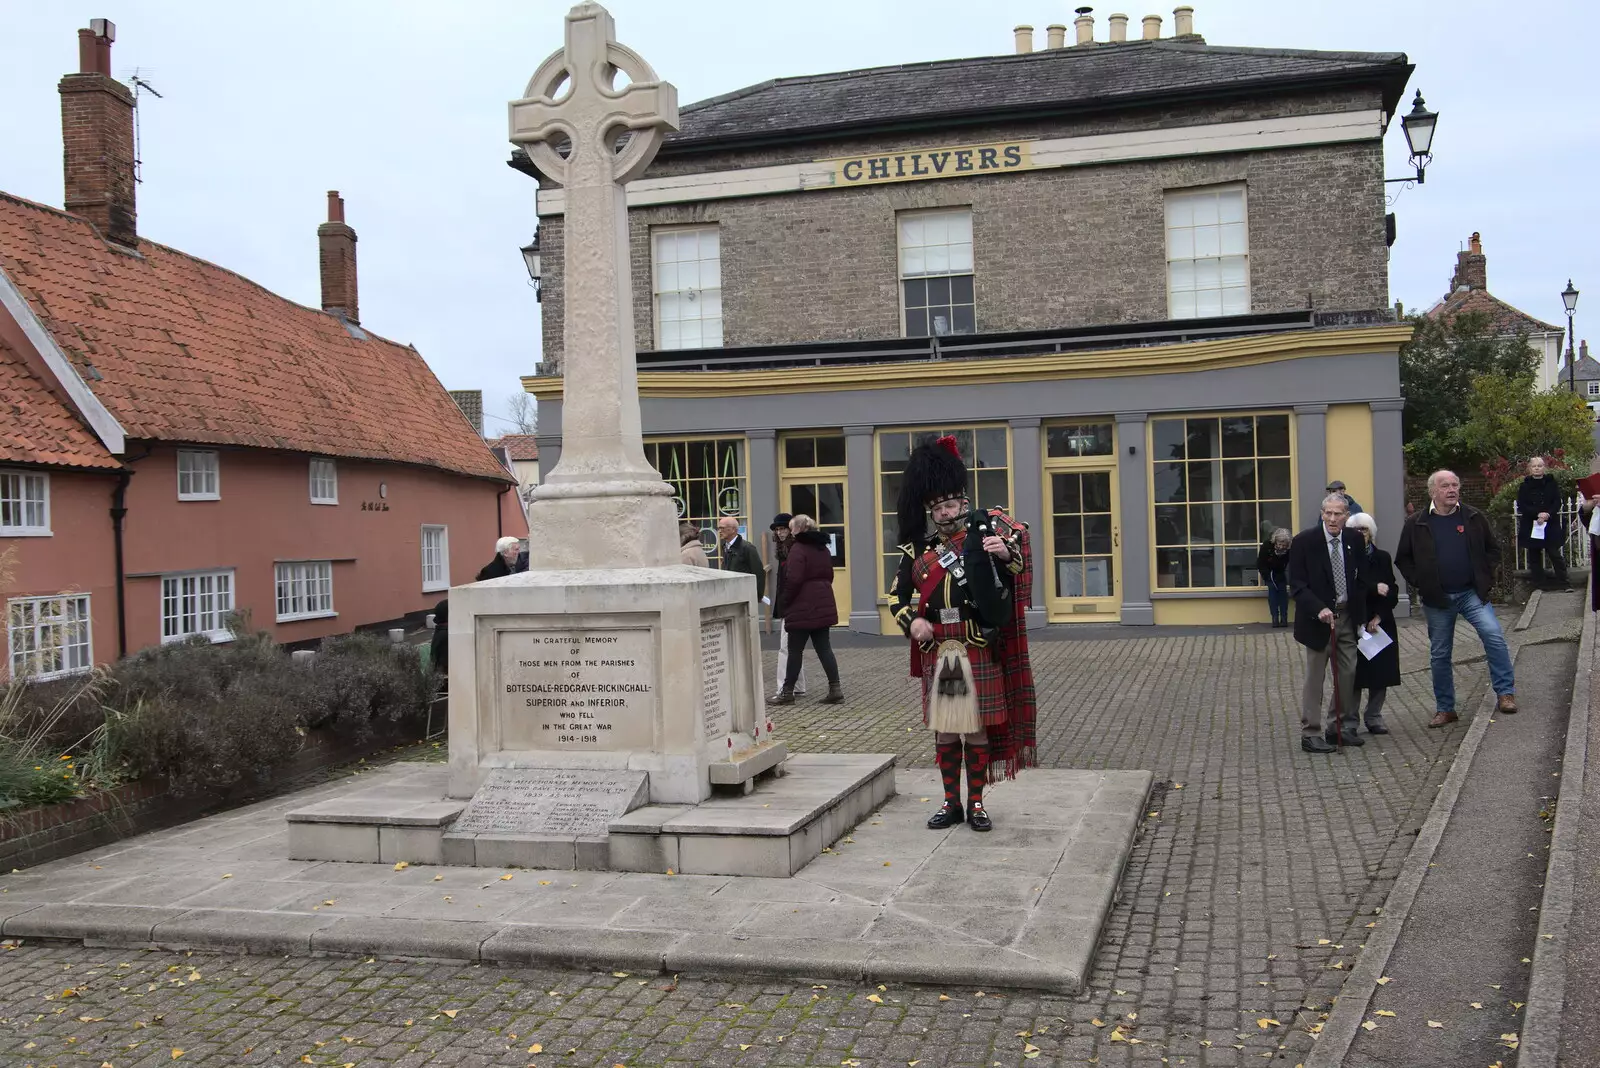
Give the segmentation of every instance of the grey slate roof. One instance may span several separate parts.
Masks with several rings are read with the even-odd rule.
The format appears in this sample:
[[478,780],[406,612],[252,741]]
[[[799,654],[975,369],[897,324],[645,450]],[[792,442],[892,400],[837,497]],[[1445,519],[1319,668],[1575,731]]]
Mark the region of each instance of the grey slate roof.
[[1386,110],[1393,111],[1412,69],[1404,53],[1327,52],[1209,46],[1198,41],[1164,39],[1037,51],[1032,53],[918,63],[808,76],[775,79],[681,107],[681,130],[669,136],[663,150],[800,135],[825,136],[882,127],[945,124],[952,120],[979,121],[997,116],[1093,110],[1153,102],[1294,88],[1368,83],[1383,87]]
[[[1600,380],[1600,364],[1593,357],[1583,356],[1576,360],[1574,371],[1574,380],[1583,382]],[[1563,373],[1562,379],[1568,377]]]

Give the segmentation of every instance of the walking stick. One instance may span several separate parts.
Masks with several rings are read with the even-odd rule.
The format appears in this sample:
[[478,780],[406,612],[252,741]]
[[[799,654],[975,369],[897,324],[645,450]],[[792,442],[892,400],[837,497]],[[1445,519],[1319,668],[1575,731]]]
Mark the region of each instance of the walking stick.
[[1339,681],[1337,625],[1337,615],[1330,624],[1330,663],[1332,668],[1333,686],[1333,702],[1335,713],[1336,745],[1341,754],[1343,749],[1342,712],[1342,705]]

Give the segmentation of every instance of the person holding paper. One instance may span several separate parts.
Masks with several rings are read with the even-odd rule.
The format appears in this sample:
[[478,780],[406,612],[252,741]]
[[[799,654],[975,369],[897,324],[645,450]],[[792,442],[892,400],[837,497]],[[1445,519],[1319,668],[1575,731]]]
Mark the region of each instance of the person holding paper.
[[[1366,553],[1359,534],[1345,529],[1348,513],[1344,495],[1332,492],[1322,500],[1320,523],[1296,535],[1291,542],[1287,569],[1291,596],[1296,604],[1293,638],[1305,648],[1306,673],[1302,691],[1302,751],[1313,753],[1333,753],[1336,742],[1344,746],[1361,746],[1354,692],[1358,633],[1361,625],[1372,618],[1371,598],[1375,596],[1369,581]],[[1332,661],[1334,671],[1336,708],[1340,712],[1324,725],[1321,705],[1324,681]]]
[[1542,588],[1545,580],[1544,559],[1548,556],[1560,588],[1568,587],[1567,565],[1563,557],[1564,530],[1559,517],[1561,491],[1555,478],[1548,475],[1544,457],[1534,456],[1527,461],[1527,473],[1519,485],[1516,498],[1518,515],[1518,538],[1523,549],[1527,552],[1529,577],[1535,588]]
[[1364,539],[1369,578],[1376,596],[1369,602],[1375,610],[1363,627],[1368,634],[1385,634],[1391,642],[1369,658],[1364,654],[1357,659],[1355,674],[1356,701],[1360,700],[1361,691],[1367,692],[1366,705],[1362,716],[1367,732],[1374,735],[1389,734],[1382,717],[1387,688],[1400,685],[1402,680],[1398,654],[1397,629],[1394,612],[1398,604],[1399,591],[1390,554],[1376,546],[1376,522],[1368,513],[1357,513],[1347,521],[1346,530],[1358,530]]

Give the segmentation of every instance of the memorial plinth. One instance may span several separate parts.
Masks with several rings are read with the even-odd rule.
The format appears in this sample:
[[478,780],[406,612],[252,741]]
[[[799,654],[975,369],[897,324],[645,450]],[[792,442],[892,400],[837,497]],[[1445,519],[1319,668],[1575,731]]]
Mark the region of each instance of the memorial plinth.
[[783,757],[782,747],[768,738],[751,578],[741,574],[680,565],[661,568],[531,571],[452,590],[450,620],[450,797],[470,798],[496,769],[574,769],[646,772],[651,803],[696,804],[710,796],[712,781],[729,782],[729,768],[745,766],[750,777]]

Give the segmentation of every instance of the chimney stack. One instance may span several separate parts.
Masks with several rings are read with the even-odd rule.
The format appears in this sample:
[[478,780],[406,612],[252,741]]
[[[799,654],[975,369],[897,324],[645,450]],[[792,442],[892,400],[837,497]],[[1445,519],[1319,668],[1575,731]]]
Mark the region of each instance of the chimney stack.
[[322,309],[359,326],[356,248],[357,235],[344,219],[344,202],[337,191],[328,191],[328,221],[318,226]]
[[78,30],[80,71],[63,77],[57,87],[61,98],[64,157],[64,209],[90,221],[107,240],[130,247],[137,245],[133,129],[133,96],[126,87],[112,79],[110,54],[115,35],[115,24],[106,19],[93,19],[90,28]]
[[1064,47],[1065,43],[1066,27],[1061,24],[1053,24],[1047,27],[1047,48],[1052,49],[1058,49]]
[[1162,16],[1155,15],[1147,15],[1142,18],[1143,34],[1143,40],[1156,40],[1161,38]]
[[1469,249],[1458,253],[1458,262],[1451,284],[1451,292],[1461,289],[1473,289],[1486,290],[1486,256],[1482,253],[1480,233],[1474,232],[1469,239]]
[[1076,46],[1089,45],[1094,43],[1093,28],[1092,7],[1080,7],[1076,9],[1077,17],[1073,22],[1076,29]]
[[1180,38],[1194,35],[1193,20],[1193,8],[1189,6],[1181,6],[1174,9],[1174,36]]
[[1579,353],[1578,358],[1579,360],[1588,359],[1589,355],[1587,340],[1586,339],[1579,342]]
[[1109,41],[1114,42],[1126,42],[1129,17],[1125,14],[1115,13],[1109,16]]
[[1029,25],[1019,25],[1014,28],[1015,48],[1016,54],[1027,54],[1033,52],[1033,27]]

